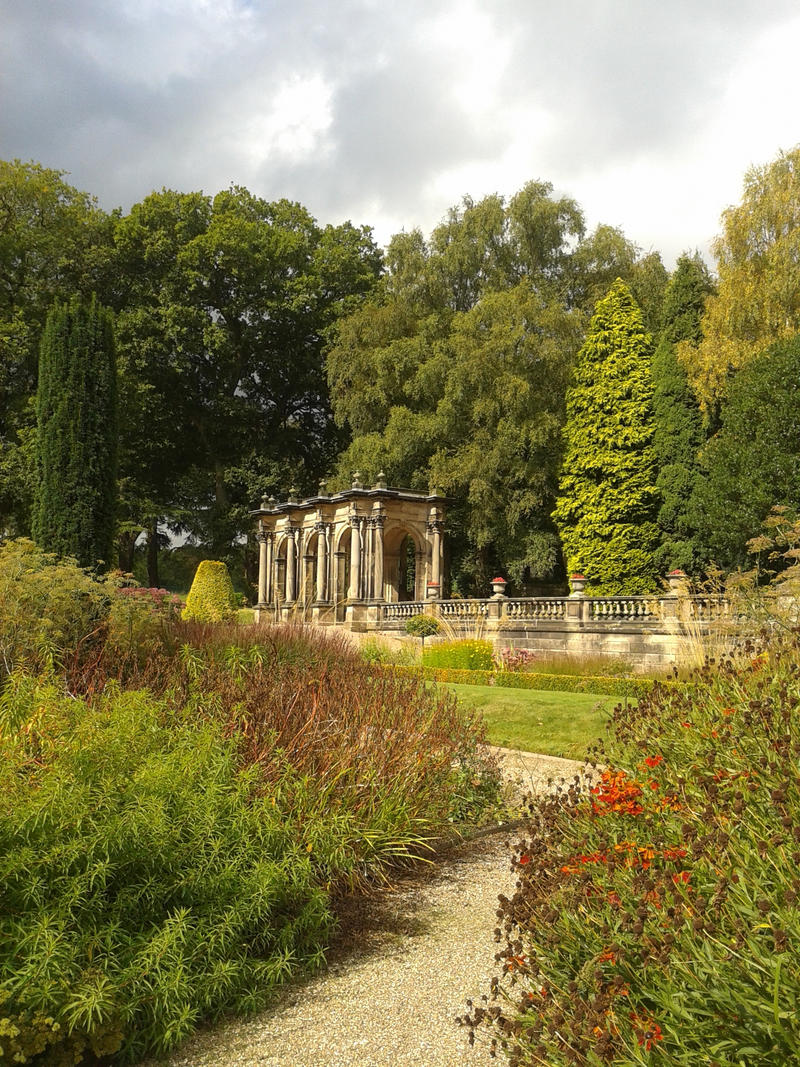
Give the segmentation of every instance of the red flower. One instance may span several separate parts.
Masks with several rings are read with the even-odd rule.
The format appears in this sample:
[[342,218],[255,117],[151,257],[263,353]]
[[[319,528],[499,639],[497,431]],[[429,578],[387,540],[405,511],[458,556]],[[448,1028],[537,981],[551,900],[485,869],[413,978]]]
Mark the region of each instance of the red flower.
[[637,1038],[639,1046],[643,1046],[646,1051],[650,1051],[656,1043],[662,1041],[663,1037],[661,1029],[658,1024],[650,1023],[647,1028],[637,1033]]
[[657,767],[661,763],[663,759],[663,755],[657,754],[659,755],[651,756],[647,757],[644,762],[650,769]]
[[691,875],[689,871],[684,870],[679,872],[672,875],[672,880],[676,885],[681,884],[685,884],[689,882]]
[[527,865],[530,861],[530,854],[524,853],[520,856],[519,863],[521,865]]

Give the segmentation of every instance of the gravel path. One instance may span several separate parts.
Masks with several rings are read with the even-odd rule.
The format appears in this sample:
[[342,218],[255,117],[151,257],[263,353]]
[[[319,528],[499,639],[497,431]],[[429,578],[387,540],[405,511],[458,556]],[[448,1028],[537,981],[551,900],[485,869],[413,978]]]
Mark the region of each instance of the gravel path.
[[[490,1058],[487,1044],[468,1045],[468,1032],[454,1021],[465,1011],[465,1000],[488,992],[496,950],[493,935],[498,894],[513,891],[507,831],[498,831],[458,847],[439,863],[402,879],[392,888],[356,905],[343,919],[343,935],[332,949],[326,969],[311,980],[285,988],[273,1007],[249,1018],[230,1021],[197,1033],[168,1062],[171,1067],[397,1067],[414,1064],[426,1067],[488,1067],[499,1062]],[[521,791],[545,789],[548,777],[571,776],[578,765],[570,761],[500,750],[504,771]]]

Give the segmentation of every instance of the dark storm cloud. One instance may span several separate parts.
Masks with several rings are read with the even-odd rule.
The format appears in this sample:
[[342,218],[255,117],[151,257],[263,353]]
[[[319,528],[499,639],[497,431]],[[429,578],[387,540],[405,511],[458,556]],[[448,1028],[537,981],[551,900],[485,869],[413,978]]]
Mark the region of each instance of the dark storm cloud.
[[[97,194],[104,206],[129,205],[162,185],[213,192],[235,181],[263,196],[299,199],[324,221],[347,217],[369,223],[371,210],[426,227],[471,188],[455,188],[445,204],[431,191],[440,175],[499,161],[510,142],[537,139],[529,177],[557,178],[568,193],[570,178],[658,153],[680,152],[684,140],[698,135],[718,104],[731,68],[745,55],[755,34],[795,13],[792,2],[663,0],[567,0],[563,2],[410,0],[402,5],[371,0],[251,0],[69,0],[0,0],[0,156],[30,158],[70,171],[72,182]],[[288,90],[300,100],[296,124],[281,132],[280,102]],[[509,193],[506,174],[497,172],[496,188]],[[532,115],[547,116],[546,128],[534,127]]]

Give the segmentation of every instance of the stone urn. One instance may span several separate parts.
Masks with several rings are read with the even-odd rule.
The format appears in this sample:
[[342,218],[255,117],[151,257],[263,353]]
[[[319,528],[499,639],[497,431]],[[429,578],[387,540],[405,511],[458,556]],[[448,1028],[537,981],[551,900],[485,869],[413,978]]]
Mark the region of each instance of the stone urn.
[[427,582],[427,599],[438,599],[440,595],[440,587],[439,583],[433,582]]
[[492,591],[494,595],[505,595],[507,583],[505,579],[501,577],[497,577],[491,580]]
[[666,575],[669,588],[669,595],[674,596],[685,594],[687,590],[688,577],[682,569],[675,569]]
[[585,587],[587,583],[587,580],[583,574],[572,574],[570,577],[571,596],[580,596],[584,595]]

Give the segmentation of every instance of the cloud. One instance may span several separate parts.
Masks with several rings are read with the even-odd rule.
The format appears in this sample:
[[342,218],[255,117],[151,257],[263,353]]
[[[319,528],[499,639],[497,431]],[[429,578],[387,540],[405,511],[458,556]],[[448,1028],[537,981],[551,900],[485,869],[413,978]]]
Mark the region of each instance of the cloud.
[[564,0],[559,6],[539,0],[409,0],[401,6],[373,0],[127,0],[111,4],[102,0],[0,0],[4,31],[0,45],[0,156],[32,159],[70,171],[72,182],[97,194],[104,206],[127,206],[161,186],[212,192],[236,182],[267,198],[300,200],[323,221],[373,222],[382,241],[400,228],[429,230],[463,194],[512,193],[532,177],[548,180],[583,204],[591,224],[609,220],[645,247],[663,248],[670,259],[687,246],[707,244],[725,204],[737,198],[743,169],[795,144],[799,94],[793,77],[800,27],[791,0],[705,0]]

